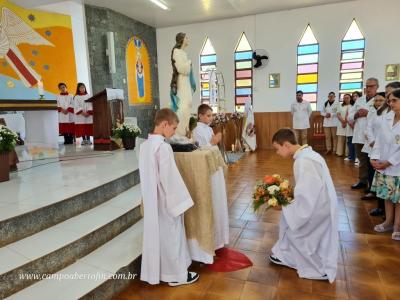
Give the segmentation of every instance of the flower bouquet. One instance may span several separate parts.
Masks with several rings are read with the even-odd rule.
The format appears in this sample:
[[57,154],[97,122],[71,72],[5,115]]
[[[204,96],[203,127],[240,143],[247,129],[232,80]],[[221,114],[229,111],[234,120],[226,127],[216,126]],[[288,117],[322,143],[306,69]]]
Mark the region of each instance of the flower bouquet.
[[280,175],[276,174],[271,176],[267,174],[264,178],[262,182],[258,182],[255,187],[255,191],[253,195],[253,208],[255,212],[264,204],[268,204],[267,210],[272,207],[285,206],[289,204],[293,201],[293,188],[287,179],[283,179]]
[[10,152],[14,150],[16,143],[17,143],[18,135],[11,130],[7,127],[3,125],[0,124],[0,182],[7,181],[9,180],[10,165],[9,158]]
[[117,138],[118,138],[122,139],[123,145],[126,150],[130,150],[134,149],[135,145],[135,138],[141,134],[141,130],[137,125],[133,124],[128,124],[124,123],[122,124],[118,124],[116,125],[118,126],[113,129],[113,135]]

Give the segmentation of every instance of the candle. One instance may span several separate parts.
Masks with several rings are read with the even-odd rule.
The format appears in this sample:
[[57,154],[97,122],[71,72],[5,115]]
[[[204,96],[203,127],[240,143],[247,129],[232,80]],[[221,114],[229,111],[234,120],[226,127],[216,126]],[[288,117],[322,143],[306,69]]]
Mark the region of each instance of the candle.
[[44,94],[43,83],[42,81],[38,81],[38,84],[37,82],[39,96],[43,96]]
[[234,144],[231,145],[232,152],[234,152],[235,148]]

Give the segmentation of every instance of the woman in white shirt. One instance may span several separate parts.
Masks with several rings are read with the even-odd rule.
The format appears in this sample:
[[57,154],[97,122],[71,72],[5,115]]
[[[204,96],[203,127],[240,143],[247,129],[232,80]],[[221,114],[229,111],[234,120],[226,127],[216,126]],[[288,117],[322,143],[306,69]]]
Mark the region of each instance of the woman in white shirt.
[[396,89],[388,95],[390,104],[392,111],[382,116],[379,129],[379,133],[376,138],[375,143],[370,154],[371,159],[371,163],[377,172],[375,174],[371,190],[375,192],[380,199],[385,199],[386,220],[381,224],[375,226],[374,231],[381,232],[393,231],[392,235],[392,239],[400,241],[400,89]]
[[337,145],[337,125],[338,121],[337,118],[337,114],[339,110],[339,106],[337,101],[335,101],[335,92],[329,92],[328,99],[325,103],[321,112],[321,115],[324,116],[324,120],[323,124],[325,136],[326,146],[327,150],[325,154],[335,153]]
[[337,149],[336,154],[339,156],[348,155],[348,149],[346,146],[346,141],[347,121],[346,117],[349,107],[350,107],[351,95],[347,94],[343,96],[343,101],[342,105],[339,106],[339,110],[337,113],[338,122],[337,129],[337,138],[338,136]]

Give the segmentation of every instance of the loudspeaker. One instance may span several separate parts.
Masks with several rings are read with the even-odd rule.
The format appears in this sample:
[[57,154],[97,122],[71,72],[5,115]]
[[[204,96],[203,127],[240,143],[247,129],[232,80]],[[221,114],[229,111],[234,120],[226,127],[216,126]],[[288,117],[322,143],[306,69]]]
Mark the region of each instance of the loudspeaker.
[[116,73],[115,57],[114,38],[114,32],[107,32],[107,44],[106,55],[108,56],[109,64],[109,72],[112,73]]

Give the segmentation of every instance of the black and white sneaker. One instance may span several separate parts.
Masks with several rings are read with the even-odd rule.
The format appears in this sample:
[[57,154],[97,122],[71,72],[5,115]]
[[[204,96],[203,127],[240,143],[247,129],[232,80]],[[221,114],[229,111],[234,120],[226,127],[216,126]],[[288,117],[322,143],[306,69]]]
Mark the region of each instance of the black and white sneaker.
[[181,285],[184,285],[191,284],[195,282],[199,279],[199,274],[198,274],[194,272],[188,272],[187,279],[187,281],[183,282],[168,282],[169,286],[173,287]]
[[284,263],[275,256],[272,254],[269,255],[269,260],[273,263],[278,265],[287,266]]

